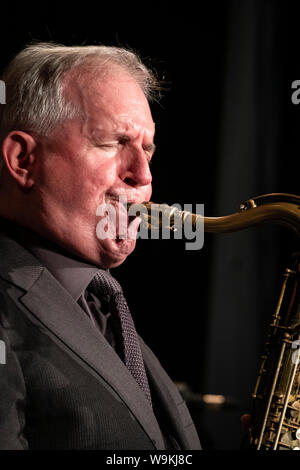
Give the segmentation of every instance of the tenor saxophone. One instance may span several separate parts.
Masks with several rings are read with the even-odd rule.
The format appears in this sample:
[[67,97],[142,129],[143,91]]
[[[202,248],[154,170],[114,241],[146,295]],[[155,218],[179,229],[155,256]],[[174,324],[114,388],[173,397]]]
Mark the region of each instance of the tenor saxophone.
[[[262,356],[257,379],[252,396],[253,402],[252,419],[248,443],[250,448],[260,450],[300,450],[300,292],[299,286],[300,276],[300,253],[294,253],[290,264],[285,270],[278,302],[268,327],[266,344]],[[199,221],[204,222],[204,232],[219,233],[232,232],[244,229],[258,224],[281,224],[300,236],[300,197],[295,195],[280,193],[273,193],[251,198],[241,205],[238,211],[230,215],[222,217],[206,217],[185,211],[181,211],[176,207],[148,202],[141,204],[129,204],[130,209],[140,216],[145,227],[152,230],[168,229],[175,230],[189,222],[194,228]]]

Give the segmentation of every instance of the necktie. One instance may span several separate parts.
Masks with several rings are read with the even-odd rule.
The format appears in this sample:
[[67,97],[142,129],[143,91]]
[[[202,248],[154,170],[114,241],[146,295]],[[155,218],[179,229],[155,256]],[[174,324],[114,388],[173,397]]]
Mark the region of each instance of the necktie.
[[144,392],[149,403],[152,404],[150,391],[144,364],[135,326],[128,306],[121,287],[117,280],[111,276],[109,272],[100,269],[89,284],[88,289],[97,296],[104,296],[108,298],[112,317],[119,322],[121,330],[123,355],[125,365]]

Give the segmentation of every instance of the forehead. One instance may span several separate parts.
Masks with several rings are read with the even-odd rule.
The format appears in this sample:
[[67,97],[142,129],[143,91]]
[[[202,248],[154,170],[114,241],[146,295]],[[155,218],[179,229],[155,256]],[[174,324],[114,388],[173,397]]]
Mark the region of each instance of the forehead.
[[108,130],[135,133],[141,130],[148,133],[154,133],[154,125],[149,104],[141,88],[134,78],[129,75],[125,70],[117,69],[101,77],[97,77],[89,75],[84,76],[80,83],[74,80],[68,87],[68,91],[71,95],[71,98],[79,105],[83,115],[83,120],[86,126],[91,130],[103,131]]

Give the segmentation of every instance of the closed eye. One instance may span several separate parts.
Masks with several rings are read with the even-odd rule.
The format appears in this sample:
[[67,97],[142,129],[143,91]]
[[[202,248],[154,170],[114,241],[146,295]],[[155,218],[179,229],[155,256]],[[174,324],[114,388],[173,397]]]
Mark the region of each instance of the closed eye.
[[156,147],[154,143],[152,145],[152,143],[148,145],[143,145],[143,149],[150,154],[151,154],[151,156],[153,155],[156,149]]

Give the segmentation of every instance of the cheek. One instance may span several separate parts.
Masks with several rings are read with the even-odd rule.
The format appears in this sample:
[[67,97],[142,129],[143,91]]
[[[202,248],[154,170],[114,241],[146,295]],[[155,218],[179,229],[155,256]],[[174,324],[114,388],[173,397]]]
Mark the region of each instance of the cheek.
[[105,161],[84,155],[71,160],[66,158],[57,158],[47,162],[40,174],[40,180],[46,194],[61,204],[63,200],[69,206],[80,208],[96,207],[101,200],[104,193],[113,185],[117,175],[116,166],[112,160]]
[[116,166],[112,161],[107,161],[100,164],[89,167],[83,167],[80,176],[80,180],[82,183],[82,187],[86,193],[86,195],[97,199],[97,202],[99,202],[104,194],[109,188],[113,186],[116,180],[117,176]]

